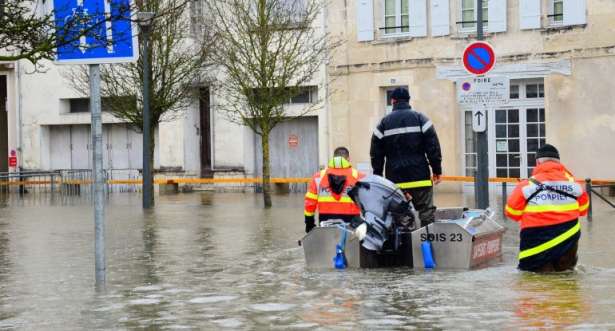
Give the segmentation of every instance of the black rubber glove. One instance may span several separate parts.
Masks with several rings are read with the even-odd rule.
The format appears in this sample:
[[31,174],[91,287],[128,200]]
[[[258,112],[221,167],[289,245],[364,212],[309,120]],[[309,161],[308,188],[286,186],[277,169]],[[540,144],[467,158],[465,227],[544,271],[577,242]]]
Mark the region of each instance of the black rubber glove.
[[308,233],[315,227],[315,220],[314,216],[305,216],[305,232]]

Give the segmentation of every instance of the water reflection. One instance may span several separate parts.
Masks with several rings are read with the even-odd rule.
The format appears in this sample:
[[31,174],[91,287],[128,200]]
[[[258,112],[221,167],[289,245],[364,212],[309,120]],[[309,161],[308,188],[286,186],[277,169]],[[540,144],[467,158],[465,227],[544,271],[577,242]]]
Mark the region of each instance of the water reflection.
[[556,274],[537,274],[522,272],[514,286],[519,296],[515,305],[515,314],[520,320],[520,327],[544,329],[544,328],[561,329],[588,321],[591,316],[591,301],[584,294],[580,285],[581,277],[577,272],[571,272]]
[[[141,196],[129,194],[110,195],[107,211],[107,286],[104,292],[94,291],[93,228],[91,204],[88,200],[59,201],[54,205],[42,201],[17,203],[9,202],[0,212],[0,329],[163,329],[232,330],[307,329],[334,330],[367,329],[470,329],[598,327],[615,328],[611,311],[615,290],[614,263],[608,248],[614,248],[611,238],[613,225],[608,214],[596,219],[591,229],[585,227],[580,249],[580,269],[589,270],[556,277],[521,273],[516,270],[518,247],[518,228],[511,222],[504,223],[509,229],[504,238],[504,258],[494,266],[480,270],[427,272],[397,269],[314,272],[305,268],[302,251],[296,241],[303,236],[302,195],[275,195],[273,209],[263,210],[261,196],[248,194],[216,194],[208,192],[160,197],[153,211],[145,213],[140,208]],[[455,206],[472,199],[457,195],[437,195],[438,206]],[[24,207],[36,203],[36,208]]]

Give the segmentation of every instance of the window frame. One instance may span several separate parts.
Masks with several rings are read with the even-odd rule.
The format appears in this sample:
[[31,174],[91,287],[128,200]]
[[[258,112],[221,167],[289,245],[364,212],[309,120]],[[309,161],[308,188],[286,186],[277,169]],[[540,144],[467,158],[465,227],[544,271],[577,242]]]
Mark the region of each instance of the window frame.
[[[284,105],[286,106],[299,105],[307,105],[317,103],[318,99],[318,86],[307,85],[298,87],[301,91],[295,95],[289,98]],[[297,99],[304,96],[307,95],[309,101],[305,102],[297,101]]]
[[[565,1],[563,0],[548,0],[548,24],[553,27],[564,26],[564,7]],[[562,7],[561,14],[556,14],[555,11],[555,7],[556,3],[561,3]],[[556,19],[556,15],[561,17],[561,19],[557,20]]]
[[[393,15],[386,15],[386,5],[387,1],[385,0],[382,3],[382,26],[379,30],[381,31],[380,35],[385,38],[389,37],[406,36],[410,35],[410,0],[392,0],[395,2],[395,27],[391,28],[387,28],[386,23],[387,17],[391,17]],[[407,27],[402,27],[402,16],[408,16],[408,23]],[[408,9],[406,13],[402,13],[402,1],[406,1]],[[386,32],[390,29],[396,30],[393,32]],[[408,31],[401,31],[405,28]]]
[[[472,33],[477,31],[477,0],[471,0],[473,3],[472,7],[473,17],[473,21],[472,26],[464,27],[463,18],[464,9],[463,5],[465,0],[459,0],[459,7],[458,14],[459,20],[457,23],[459,32],[467,34],[468,33]],[[489,0],[483,0],[483,29],[485,32],[488,31],[488,26]]]

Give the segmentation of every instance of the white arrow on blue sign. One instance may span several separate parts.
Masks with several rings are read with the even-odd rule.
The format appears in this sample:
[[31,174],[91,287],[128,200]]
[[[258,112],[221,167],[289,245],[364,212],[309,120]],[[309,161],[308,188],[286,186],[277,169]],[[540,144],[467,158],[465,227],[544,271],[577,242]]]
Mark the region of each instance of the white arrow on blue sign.
[[57,48],[56,63],[61,64],[95,64],[129,62],[134,62],[138,57],[138,40],[135,25],[132,21],[131,0],[54,0],[55,25],[59,47]]

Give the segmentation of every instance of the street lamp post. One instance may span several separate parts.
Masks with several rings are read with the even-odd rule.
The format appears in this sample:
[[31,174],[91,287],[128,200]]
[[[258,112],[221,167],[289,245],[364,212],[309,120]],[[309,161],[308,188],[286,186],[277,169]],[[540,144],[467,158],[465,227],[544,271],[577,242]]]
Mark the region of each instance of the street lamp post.
[[153,207],[153,181],[151,165],[151,156],[150,152],[151,148],[151,124],[150,101],[150,82],[149,45],[149,38],[152,21],[154,16],[154,12],[138,12],[138,21],[141,28],[143,40],[142,42],[143,84],[143,169],[143,208],[146,209]]

